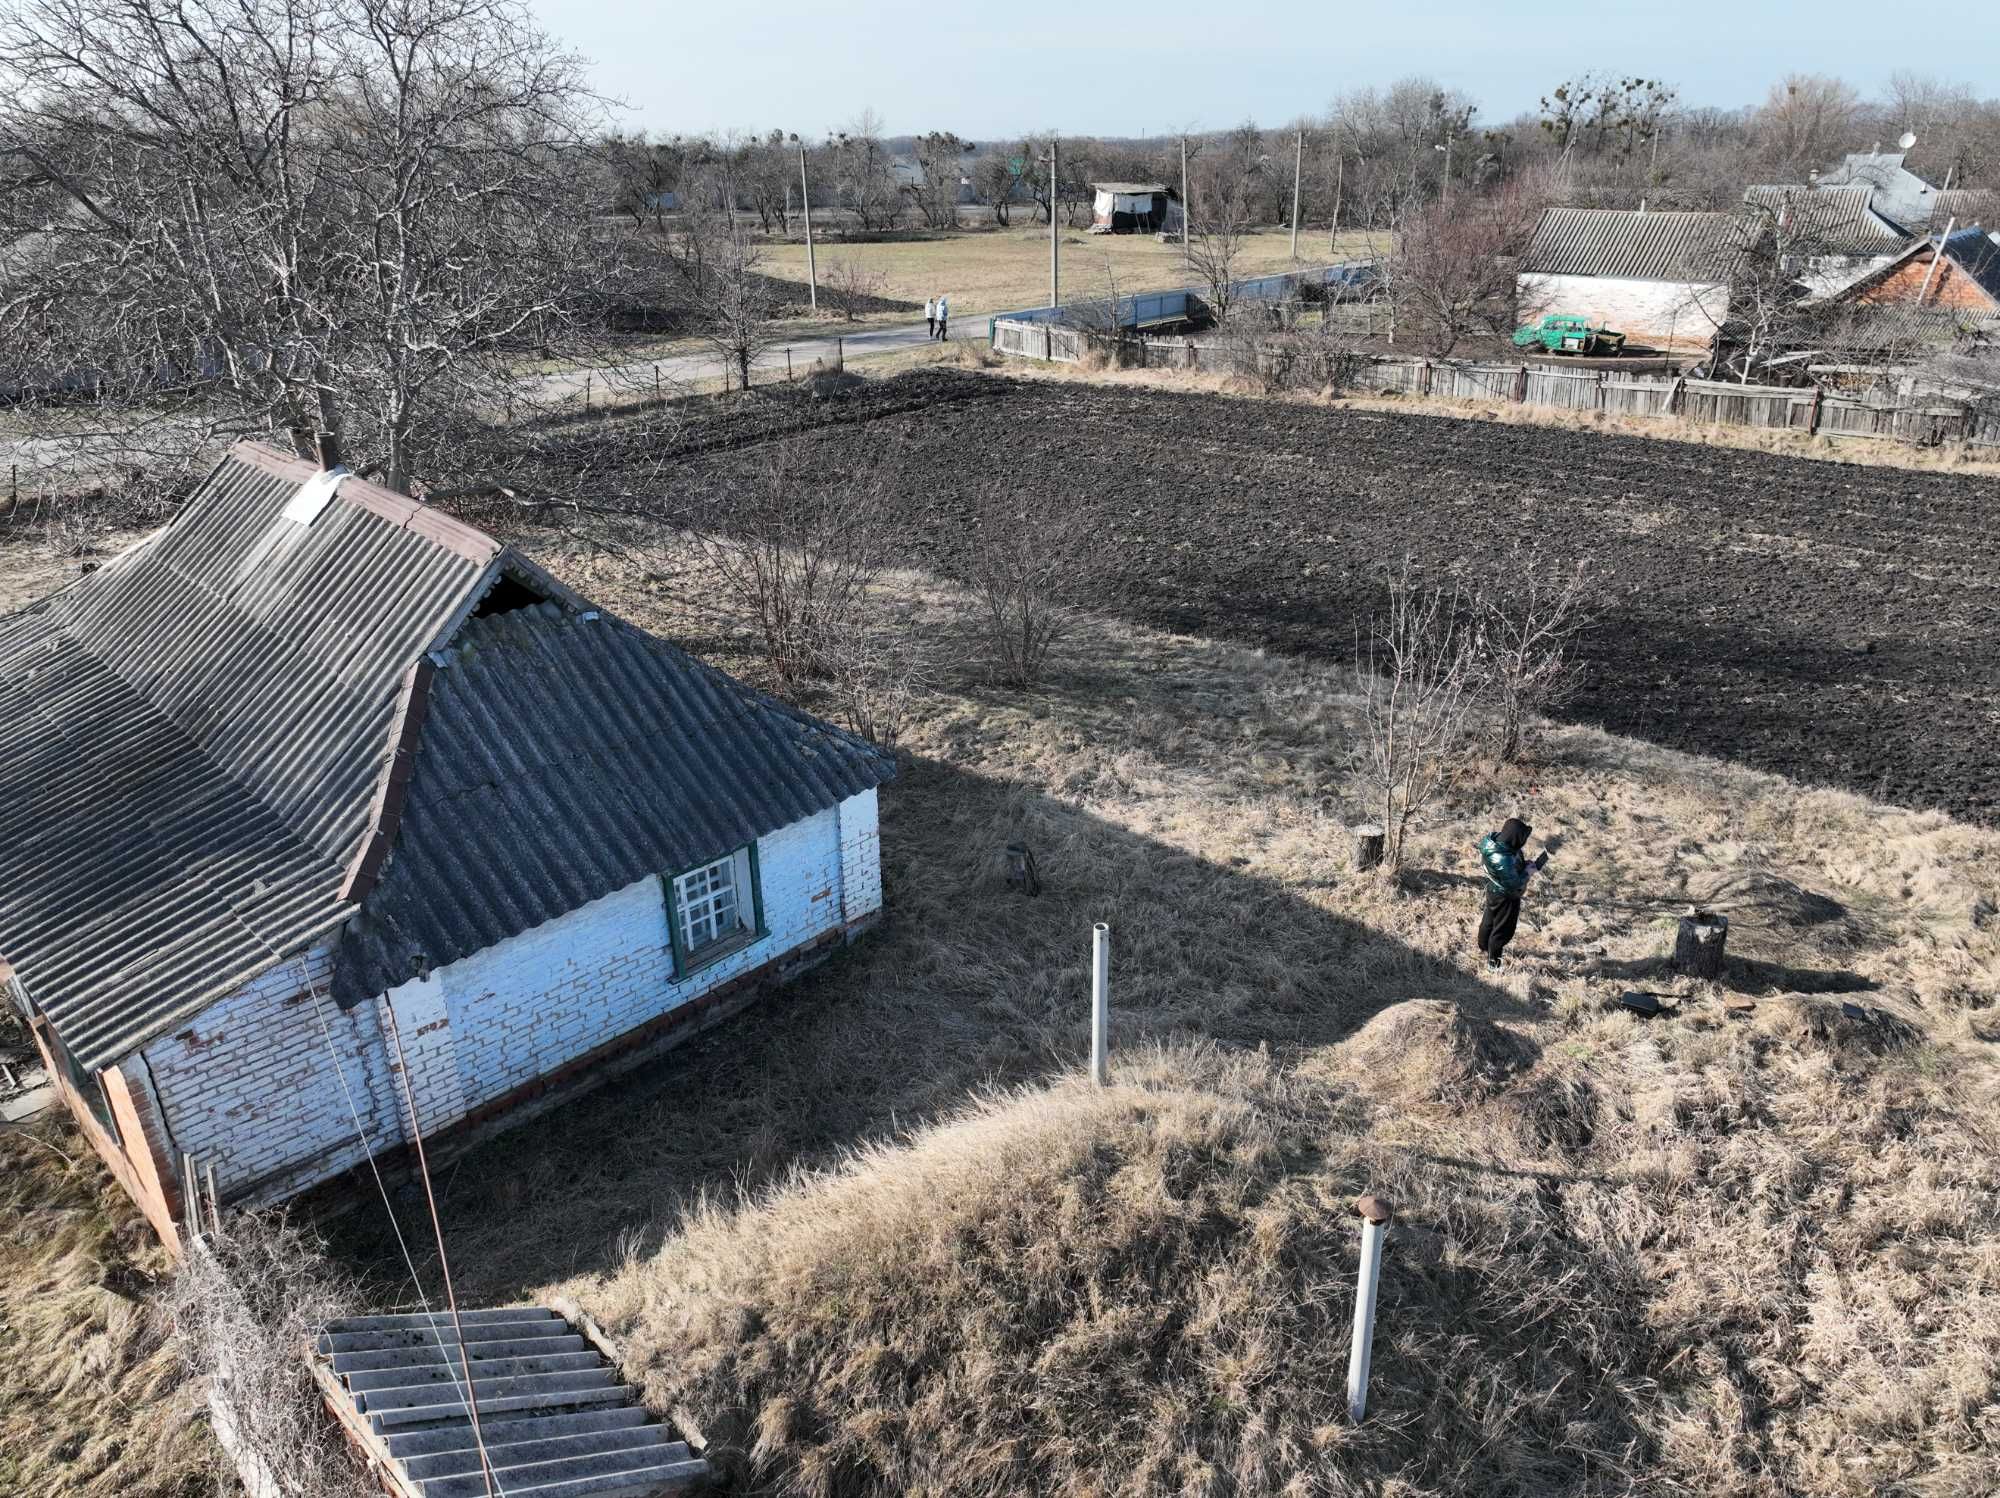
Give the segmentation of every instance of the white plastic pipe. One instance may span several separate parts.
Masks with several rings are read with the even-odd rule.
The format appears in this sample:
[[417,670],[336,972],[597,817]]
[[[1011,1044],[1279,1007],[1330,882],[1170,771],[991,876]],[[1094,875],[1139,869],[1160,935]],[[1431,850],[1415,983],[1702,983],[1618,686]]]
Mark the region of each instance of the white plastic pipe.
[[1091,1078],[1097,1086],[1108,1086],[1108,1004],[1109,928],[1106,923],[1096,923],[1093,928],[1091,1063]]
[[1384,1240],[1392,1215],[1388,1202],[1375,1196],[1362,1196],[1356,1203],[1356,1211],[1363,1219],[1360,1261],[1348,1379],[1348,1400],[1351,1421],[1358,1424],[1365,1418],[1378,1284]]

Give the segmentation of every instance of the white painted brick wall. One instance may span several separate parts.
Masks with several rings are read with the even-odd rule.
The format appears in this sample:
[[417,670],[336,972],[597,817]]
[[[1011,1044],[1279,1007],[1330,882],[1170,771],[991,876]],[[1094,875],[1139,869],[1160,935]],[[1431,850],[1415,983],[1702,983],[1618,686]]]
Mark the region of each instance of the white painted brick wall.
[[[174,1151],[191,1153],[213,1167],[225,1195],[277,1173],[258,1197],[271,1200],[360,1163],[364,1155],[327,1046],[328,1035],[372,1144],[397,1143],[404,1137],[390,1108],[383,1040],[373,1011],[365,1006],[343,1013],[330,1000],[331,950],[324,946],[274,968],[196,1016],[189,1026],[148,1043],[141,1054],[158,1094],[162,1116]],[[313,986],[325,1031],[314,1015]]]
[[342,1014],[327,997],[332,963],[326,949],[273,970],[197,1016],[191,1027],[145,1048],[175,1147],[213,1162],[225,1195],[259,1182],[257,1200],[276,1200],[359,1164],[363,1155],[305,990],[310,975],[374,1147],[401,1144],[407,1133],[384,1015],[392,999],[426,1133],[788,952],[880,909],[882,894],[876,793],[872,790],[759,840],[757,856],[765,937],[679,980],[675,978],[662,879],[652,876]]
[[1551,314],[1575,315],[1631,336],[1634,341],[1692,346],[1710,343],[1727,309],[1728,297],[1726,286],[1627,278],[1522,274],[1518,279],[1524,320]]

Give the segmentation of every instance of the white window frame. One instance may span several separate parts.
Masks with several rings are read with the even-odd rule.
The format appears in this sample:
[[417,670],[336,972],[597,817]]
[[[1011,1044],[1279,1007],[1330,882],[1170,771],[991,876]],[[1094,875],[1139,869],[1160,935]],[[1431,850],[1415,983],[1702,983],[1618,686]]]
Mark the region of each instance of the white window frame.
[[670,882],[669,919],[673,923],[674,949],[681,972],[688,972],[739,948],[758,935],[760,905],[755,883],[756,867],[749,844],[721,857],[673,876]]

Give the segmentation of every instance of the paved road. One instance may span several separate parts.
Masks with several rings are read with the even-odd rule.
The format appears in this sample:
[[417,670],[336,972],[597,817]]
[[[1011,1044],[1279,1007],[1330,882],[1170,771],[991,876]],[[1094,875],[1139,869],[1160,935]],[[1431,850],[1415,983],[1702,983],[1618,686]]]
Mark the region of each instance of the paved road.
[[[788,348],[793,370],[803,374],[817,358],[831,365],[843,352],[846,359],[856,359],[920,346],[929,339],[920,314],[905,324],[795,339],[770,347],[753,365],[753,383],[757,374],[781,373],[786,369]],[[555,400],[583,394],[587,374],[596,391],[623,384],[639,390],[650,386],[656,366],[663,381],[680,384],[723,377],[726,362],[713,353],[701,352],[644,360],[608,370],[563,372],[540,376],[544,396]],[[989,320],[985,314],[951,319],[948,336],[952,343],[987,340]]]

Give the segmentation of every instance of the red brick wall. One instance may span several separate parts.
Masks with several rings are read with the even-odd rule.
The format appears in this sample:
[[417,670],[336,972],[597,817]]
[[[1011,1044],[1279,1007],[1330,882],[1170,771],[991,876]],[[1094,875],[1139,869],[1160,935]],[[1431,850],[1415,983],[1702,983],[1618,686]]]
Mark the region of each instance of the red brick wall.
[[[1981,288],[1964,275],[1947,259],[1939,268],[1925,296],[1924,305],[1984,312],[1995,309],[1995,302]],[[1922,290],[1935,251],[1919,253],[1864,293],[1862,300],[1875,303],[1913,302]]]

